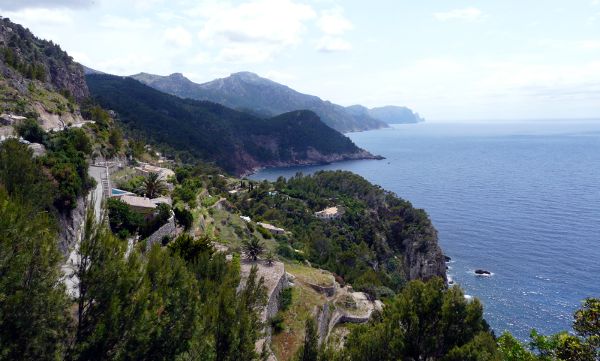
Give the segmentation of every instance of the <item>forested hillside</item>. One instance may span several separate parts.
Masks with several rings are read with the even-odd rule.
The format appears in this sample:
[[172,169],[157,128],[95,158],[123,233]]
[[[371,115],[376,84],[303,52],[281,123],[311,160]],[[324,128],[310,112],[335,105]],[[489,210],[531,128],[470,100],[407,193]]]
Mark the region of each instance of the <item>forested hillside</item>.
[[387,126],[384,122],[372,117],[368,114],[355,114],[348,111],[342,106],[323,100],[316,96],[303,94],[283,85],[249,72],[238,72],[228,77],[201,84],[194,83],[182,75],[177,73],[166,77],[144,73],[137,74],[132,77],[158,90],[184,98],[212,101],[239,110],[252,113],[264,117],[270,117],[295,110],[309,110],[315,112],[328,126],[341,132],[361,131],[365,130],[383,128]]
[[101,105],[118,113],[121,122],[131,135],[141,137],[155,143],[166,145],[176,150],[183,159],[188,160],[198,159],[214,162],[226,170],[235,174],[242,174],[259,167],[322,163],[350,159],[374,158],[371,154],[355,146],[351,140],[325,125],[314,113],[307,111],[295,111],[272,118],[264,119],[230,109],[215,103],[183,99],[157,91],[133,79],[104,75],[87,75],[87,80],[91,93]]
[[[291,231],[293,235],[289,243],[281,243],[278,250],[281,255],[308,259],[311,263],[332,271],[341,276],[342,280],[351,283],[355,288],[369,293],[374,297],[389,296],[400,290],[410,279],[446,278],[444,257],[437,242],[437,233],[424,210],[413,208],[411,204],[351,173],[339,172],[319,172],[312,176],[299,175],[288,180],[281,178],[273,184],[276,194],[270,194],[262,186],[247,193],[236,194],[231,198],[234,204],[254,219],[263,219]],[[321,220],[313,214],[328,207],[339,207],[340,217],[333,220]]]

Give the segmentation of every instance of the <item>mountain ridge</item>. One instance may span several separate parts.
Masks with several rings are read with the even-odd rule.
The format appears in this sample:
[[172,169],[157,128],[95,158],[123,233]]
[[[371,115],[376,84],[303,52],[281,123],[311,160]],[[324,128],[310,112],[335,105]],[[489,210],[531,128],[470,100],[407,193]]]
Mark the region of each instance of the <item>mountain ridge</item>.
[[233,174],[243,175],[264,167],[317,164],[356,159],[376,159],[380,158],[356,146],[351,140],[324,124],[316,114],[306,110],[292,111],[270,118],[262,118],[232,109],[217,103],[182,98],[161,92],[130,77],[90,74],[86,78],[91,94],[103,107],[114,110],[119,116],[120,121],[131,133],[140,134],[157,143],[166,145],[193,158],[212,161]]
[[200,84],[193,82],[179,73],[163,76],[145,73],[137,74],[130,76],[158,90],[184,98],[210,101],[222,104],[232,108],[249,112],[265,117],[269,117],[295,110],[310,110],[316,113],[325,124],[341,132],[352,132],[383,128],[389,126],[384,122],[376,119],[367,114],[353,114],[344,107],[322,99],[316,96],[301,93],[287,86],[262,77],[252,72],[236,72],[227,77]]

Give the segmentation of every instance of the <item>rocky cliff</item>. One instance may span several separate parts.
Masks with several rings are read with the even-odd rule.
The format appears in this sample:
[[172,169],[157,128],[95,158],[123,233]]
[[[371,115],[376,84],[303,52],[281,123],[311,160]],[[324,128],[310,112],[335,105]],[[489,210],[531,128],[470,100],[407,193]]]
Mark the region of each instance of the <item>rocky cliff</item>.
[[[27,29],[20,25],[13,23],[8,18],[2,18],[0,22],[0,47],[2,54],[1,70],[5,74],[9,73],[9,78],[20,79],[36,80],[48,87],[48,90],[59,92],[67,96],[71,96],[77,100],[81,100],[89,95],[82,66],[77,63],[56,44],[50,41],[43,40],[36,37]],[[18,90],[23,91],[28,82],[20,81],[15,85]],[[21,75],[16,77],[15,72]]]

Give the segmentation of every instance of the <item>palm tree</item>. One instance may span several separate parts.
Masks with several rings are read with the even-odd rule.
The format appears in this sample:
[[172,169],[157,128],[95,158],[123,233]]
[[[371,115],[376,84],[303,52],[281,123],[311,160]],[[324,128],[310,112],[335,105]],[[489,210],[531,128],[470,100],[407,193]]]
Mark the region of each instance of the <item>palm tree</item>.
[[265,258],[266,261],[268,266],[272,266],[275,260],[275,256],[272,251],[269,250],[266,255]]
[[164,181],[161,177],[159,173],[151,172],[145,179],[142,187],[143,191],[148,198],[154,198],[158,196],[163,193],[166,189],[166,185]]
[[264,250],[264,246],[260,240],[256,237],[252,237],[249,241],[245,240],[243,241],[242,248],[247,258],[251,259],[253,261],[257,261],[258,257],[262,254]]

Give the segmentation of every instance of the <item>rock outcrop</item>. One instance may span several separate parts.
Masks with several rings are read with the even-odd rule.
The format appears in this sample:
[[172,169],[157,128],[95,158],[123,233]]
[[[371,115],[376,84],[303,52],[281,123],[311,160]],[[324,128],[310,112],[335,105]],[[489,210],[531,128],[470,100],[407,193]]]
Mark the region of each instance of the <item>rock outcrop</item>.
[[[3,73],[11,71],[19,73],[26,78],[34,78],[49,86],[49,90],[72,96],[79,101],[89,96],[89,92],[85,80],[83,67],[74,60],[56,44],[50,41],[43,40],[36,37],[27,29],[20,25],[13,23],[8,18],[0,18],[0,46],[3,50],[4,61],[0,62],[0,66]],[[22,92],[27,91],[27,82],[15,82],[15,88]],[[10,78],[17,79],[14,75]]]

